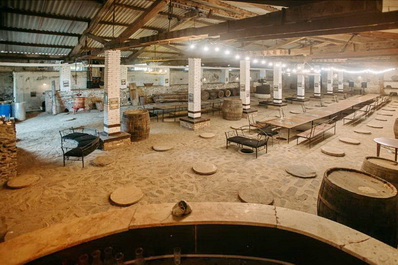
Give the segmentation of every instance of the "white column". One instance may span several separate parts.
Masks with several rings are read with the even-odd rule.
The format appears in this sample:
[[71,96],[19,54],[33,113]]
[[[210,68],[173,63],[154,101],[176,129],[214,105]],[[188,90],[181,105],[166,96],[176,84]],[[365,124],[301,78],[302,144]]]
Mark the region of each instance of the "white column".
[[297,98],[303,100],[305,97],[305,79],[304,75],[300,74],[298,74],[297,77]]
[[320,74],[316,74],[315,76],[314,74],[314,97],[321,97],[321,76]]
[[281,66],[278,66],[274,65],[273,74],[273,103],[278,104],[282,104],[282,70]]
[[228,83],[229,81],[229,69],[222,69],[221,71],[220,82],[223,83]]
[[333,94],[333,70],[329,70],[327,73],[327,94]]
[[188,61],[189,70],[188,73],[188,117],[193,118],[201,118],[201,78],[202,74],[201,63],[201,58],[189,58]]
[[105,50],[105,63],[104,86],[105,90],[104,101],[105,104],[104,109],[104,130],[108,135],[115,134],[120,132],[120,50]]
[[127,79],[128,67],[124,65],[121,65],[120,68],[120,88],[127,88]]
[[60,68],[60,76],[59,80],[60,82],[60,91],[70,91],[71,89],[71,66],[67,64],[63,64]]
[[343,72],[341,71],[339,72],[338,73],[338,92],[342,92],[344,91],[343,78]]
[[265,79],[266,77],[266,70],[265,69],[261,69],[259,73],[259,78],[261,79]]
[[241,60],[240,63],[240,98],[242,102],[243,108],[243,110],[247,110],[250,109],[250,61],[248,60]]

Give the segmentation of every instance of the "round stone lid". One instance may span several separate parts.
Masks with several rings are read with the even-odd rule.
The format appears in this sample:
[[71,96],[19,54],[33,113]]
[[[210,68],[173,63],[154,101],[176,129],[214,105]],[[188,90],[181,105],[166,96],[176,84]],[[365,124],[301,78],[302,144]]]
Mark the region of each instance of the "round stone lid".
[[358,129],[353,131],[356,133],[361,134],[369,134],[369,135],[373,132],[366,130]]
[[247,187],[239,190],[238,196],[243,202],[250,203],[264,204],[269,205],[273,204],[274,200],[274,198],[273,194],[264,188],[258,187]]
[[326,146],[325,146],[321,147],[321,149],[322,153],[332,156],[341,157],[345,156],[345,152],[337,148]]
[[340,137],[339,140],[340,141],[344,143],[355,145],[359,145],[361,142],[359,140],[351,138],[345,137]]
[[22,176],[19,176],[15,178],[8,180],[7,185],[8,187],[13,188],[22,188],[30,186],[34,184],[38,181],[40,180],[40,176],[34,175],[26,175]]
[[286,171],[286,172],[293,176],[301,178],[315,178],[317,175],[316,171],[313,169],[307,166],[303,165],[290,165],[285,169]]
[[213,133],[208,133],[204,132],[206,133],[201,133],[199,136],[202,138],[209,139],[215,137],[215,134]]
[[210,175],[216,173],[217,169],[217,168],[214,164],[210,163],[203,162],[199,162],[195,164],[194,164],[193,168],[192,166],[193,171],[197,173],[197,174],[206,175]]
[[128,185],[130,186],[121,187],[117,189],[110,194],[110,200],[116,204],[122,206],[127,206],[135,203],[139,201],[143,196],[142,190],[134,185]]
[[161,152],[168,151],[172,149],[173,149],[173,147],[169,145],[156,145],[152,146],[152,149],[155,151]]

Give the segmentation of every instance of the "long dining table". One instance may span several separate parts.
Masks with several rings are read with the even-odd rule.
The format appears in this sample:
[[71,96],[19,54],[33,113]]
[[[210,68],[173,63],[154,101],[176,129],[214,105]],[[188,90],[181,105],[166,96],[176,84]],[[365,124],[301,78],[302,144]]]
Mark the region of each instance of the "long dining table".
[[351,109],[359,105],[368,103],[372,102],[381,95],[375,94],[368,94],[362,96],[349,98],[333,104],[328,106],[309,111],[286,118],[278,118],[261,122],[259,122],[266,125],[270,125],[286,129],[288,130],[288,134],[287,138],[288,144],[290,141],[290,132],[293,128],[309,123],[313,124],[314,121],[317,120],[329,117],[329,118],[342,112],[346,110]]

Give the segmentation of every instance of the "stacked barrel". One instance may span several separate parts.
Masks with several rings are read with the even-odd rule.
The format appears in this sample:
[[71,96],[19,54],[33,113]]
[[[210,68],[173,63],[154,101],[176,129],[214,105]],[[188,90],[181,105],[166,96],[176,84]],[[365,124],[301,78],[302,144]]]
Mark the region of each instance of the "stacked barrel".
[[204,100],[222,98],[227,98],[231,96],[239,96],[239,88],[229,88],[227,89],[213,89],[203,90],[202,93],[201,99]]

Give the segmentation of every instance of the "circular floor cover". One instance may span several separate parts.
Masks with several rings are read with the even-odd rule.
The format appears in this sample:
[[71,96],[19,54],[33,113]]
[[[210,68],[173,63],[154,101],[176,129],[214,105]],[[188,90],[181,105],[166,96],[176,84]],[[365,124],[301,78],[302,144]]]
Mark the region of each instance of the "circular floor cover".
[[340,137],[339,140],[340,141],[344,143],[355,145],[359,145],[360,143],[360,141],[356,139],[345,137]]
[[373,128],[381,129],[384,127],[382,125],[374,124],[367,124],[367,126]]
[[11,188],[22,188],[27,187],[35,183],[40,180],[40,177],[36,175],[25,175],[23,176],[19,176],[15,178],[11,179],[7,182],[7,186]]
[[156,145],[152,146],[152,149],[156,151],[162,152],[171,150],[174,147],[167,145]]
[[302,112],[296,111],[290,111],[291,114],[300,114]]
[[206,175],[210,175],[216,173],[217,169],[217,168],[214,164],[210,163],[202,162],[197,162],[199,163],[195,163],[193,167],[192,166],[193,171],[197,173],[197,174]]
[[384,108],[381,110],[386,111],[395,111],[395,109],[389,108]]
[[345,156],[345,152],[337,148],[325,146],[321,148],[322,153],[332,156],[341,157]]
[[207,132],[200,134],[199,136],[202,138],[209,139],[215,137],[215,134],[213,133],[205,133]]
[[258,187],[247,187],[239,190],[238,196],[243,202],[250,203],[264,204],[269,205],[273,204],[274,200],[274,197],[272,193],[268,191],[264,188]]
[[358,129],[356,130],[353,131],[359,134],[371,134],[371,131]]
[[375,120],[380,121],[387,121],[387,119],[378,117],[376,117]]
[[130,185],[130,186],[121,187],[117,189],[110,194],[110,200],[114,203],[121,206],[127,206],[135,203],[139,201],[143,196],[142,190],[134,185]]
[[313,169],[307,166],[303,165],[290,165],[285,169],[286,171],[286,172],[293,176],[301,178],[315,178],[317,175],[316,171]]
[[103,167],[108,165],[114,162],[113,158],[112,158],[108,156],[99,156],[90,161],[90,164],[93,166],[99,167]]
[[377,115],[386,116],[393,116],[393,114],[387,113],[377,113]]

